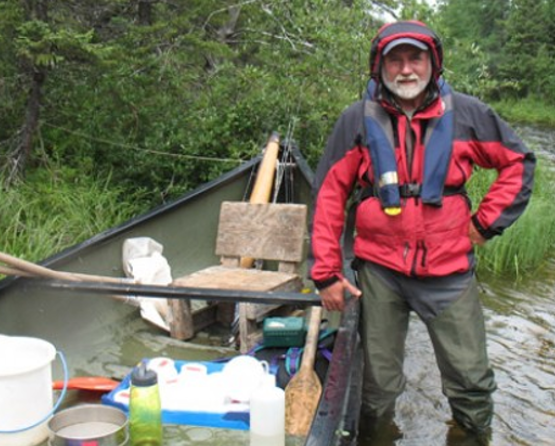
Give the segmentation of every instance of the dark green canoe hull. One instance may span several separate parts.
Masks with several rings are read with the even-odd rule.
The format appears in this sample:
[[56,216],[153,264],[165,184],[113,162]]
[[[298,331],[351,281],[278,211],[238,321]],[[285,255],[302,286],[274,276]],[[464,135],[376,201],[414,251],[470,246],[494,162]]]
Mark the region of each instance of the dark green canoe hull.
[[[10,278],[0,281],[0,334],[37,337],[50,341],[67,359],[71,375],[117,374],[115,362],[136,361],[139,353],[127,354],[136,347],[137,339],[161,339],[168,336],[139,318],[137,307],[125,305],[119,300],[84,291],[69,292],[46,286],[35,286],[29,279]],[[45,266],[57,270],[118,277],[123,277],[122,262],[122,248],[124,240],[134,237],[150,237],[164,246],[164,254],[172,268],[172,276],[177,277],[217,263],[219,259],[214,254],[215,239],[221,202],[227,200],[244,200],[254,173],[261,160],[260,156],[172,202],[97,235],[41,262]],[[358,304],[353,303],[338,322],[339,328],[335,349],[318,411],[306,444],[317,446],[350,444],[357,426],[353,413],[358,414],[360,373],[361,368],[357,334]],[[292,188],[288,190],[290,201],[310,205],[312,172],[298,150],[293,148],[291,163]],[[54,365],[54,374],[59,376],[62,367]],[[129,368],[133,363],[123,363],[121,368]],[[172,348],[166,346],[165,354]]]

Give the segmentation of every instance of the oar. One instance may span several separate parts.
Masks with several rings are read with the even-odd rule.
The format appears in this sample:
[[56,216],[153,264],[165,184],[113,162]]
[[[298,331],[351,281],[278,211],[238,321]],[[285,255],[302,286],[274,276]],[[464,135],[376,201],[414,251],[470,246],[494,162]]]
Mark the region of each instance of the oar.
[[6,266],[0,265],[0,274],[2,274],[8,276],[32,277],[38,277],[26,271],[23,271],[19,269]]
[[287,385],[285,391],[285,430],[289,435],[302,436],[307,435],[313,420],[322,392],[322,387],[319,379],[314,369],[315,357],[322,312],[322,307],[311,307],[309,325],[304,348],[300,369],[291,379]]
[[[108,392],[116,388],[121,382],[105,377],[93,376],[87,376],[85,377],[78,377],[70,378],[67,383],[67,389],[72,390],[83,390],[103,392]],[[64,381],[60,380],[53,381],[53,390],[61,390],[64,386]]]
[[119,278],[107,276],[102,276],[78,273],[56,271],[10,255],[0,251],[0,261],[10,266],[4,267],[0,266],[0,273],[7,275],[39,277],[62,280],[77,281],[99,282],[122,283],[128,283],[133,280],[126,278]]

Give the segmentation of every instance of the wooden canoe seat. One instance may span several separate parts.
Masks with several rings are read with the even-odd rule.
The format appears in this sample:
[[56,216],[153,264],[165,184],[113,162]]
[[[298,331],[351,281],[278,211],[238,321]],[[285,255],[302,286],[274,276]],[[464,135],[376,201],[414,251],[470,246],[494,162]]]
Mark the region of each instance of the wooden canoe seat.
[[[307,211],[306,204],[253,204],[245,202],[223,202],[221,206],[215,252],[221,259],[221,264],[206,268],[175,280],[174,284],[178,286],[253,291],[280,291],[293,292],[302,290],[303,283],[298,270],[304,256]],[[241,352],[247,352],[255,342],[254,333],[257,321],[265,314],[278,307],[274,305],[243,303],[239,306],[239,325]],[[274,269],[241,268],[241,260],[246,258],[269,261],[274,264]]]

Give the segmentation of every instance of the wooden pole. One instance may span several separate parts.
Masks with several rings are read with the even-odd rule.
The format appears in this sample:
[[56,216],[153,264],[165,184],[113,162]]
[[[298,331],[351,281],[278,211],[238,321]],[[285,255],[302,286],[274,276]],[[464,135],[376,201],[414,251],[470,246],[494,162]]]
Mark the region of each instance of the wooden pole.
[[63,280],[96,282],[125,283],[129,283],[130,279],[105,276],[93,275],[78,273],[57,271],[10,255],[0,251],[0,262],[5,263],[8,267],[0,267],[0,273],[8,275],[28,276],[32,276]]
[[[269,203],[273,186],[277,164],[279,149],[279,133],[273,132],[268,141],[265,150],[261,163],[257,172],[255,183],[249,199],[250,204],[264,204]],[[240,349],[241,353],[245,353],[250,349],[249,340],[249,334],[256,329],[255,325],[256,321],[250,321],[247,316],[248,310],[247,304],[239,303],[239,331]],[[246,257],[240,259],[240,266],[243,268],[252,268],[255,259]]]
[[[276,171],[279,149],[279,133],[273,132],[269,139],[265,149],[264,155],[256,175],[256,180],[251,194],[249,200],[250,204],[262,204],[269,203],[270,199]],[[241,258],[241,267],[246,268],[251,268],[255,260],[251,258]]]

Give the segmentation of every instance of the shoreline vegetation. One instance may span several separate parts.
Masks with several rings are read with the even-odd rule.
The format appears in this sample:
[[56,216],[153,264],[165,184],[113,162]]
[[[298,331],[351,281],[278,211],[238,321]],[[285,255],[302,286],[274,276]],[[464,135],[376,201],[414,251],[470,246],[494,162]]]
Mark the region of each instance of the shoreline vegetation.
[[[0,56],[0,117],[0,234],[3,250],[30,261],[39,261],[161,204],[167,203],[259,154],[270,133],[277,130],[284,139],[295,140],[310,166],[315,167],[334,123],[344,107],[361,98],[367,84],[369,40],[393,11],[399,19],[419,19],[434,28],[443,41],[445,78],[455,90],[482,98],[513,126],[555,129],[555,84],[550,68],[555,57],[555,38],[551,19],[555,14],[555,2],[461,0],[443,0],[433,8],[425,2],[373,2],[370,9],[367,1],[286,2],[242,2],[230,4],[209,0],[181,2],[144,1],[40,2],[0,2],[0,40],[3,44]],[[542,158],[531,204],[523,217],[505,235],[477,250],[480,271],[513,279],[535,274],[537,265],[554,259],[549,250],[555,246],[555,236],[549,216],[554,214],[553,182]],[[478,171],[470,186],[477,197],[486,192],[491,177]],[[546,150],[531,147],[547,159]]]
[[[40,169],[13,187],[0,190],[0,215],[4,216],[0,221],[0,232],[3,250],[30,261],[37,262],[140,214],[150,209],[138,196],[127,196],[125,190],[111,185],[109,179],[94,179],[63,168]],[[495,238],[476,250],[478,262],[478,273],[484,276],[506,277],[510,280],[519,280],[534,273],[550,258],[551,250],[555,243],[555,203],[552,199],[555,189],[552,170],[539,156],[533,197],[523,216],[500,237]],[[525,101],[496,103],[492,106],[506,119],[512,123],[551,128],[555,127],[555,108],[530,100]],[[468,190],[472,203],[479,203],[479,197],[484,195],[495,176],[495,172],[478,170],[472,177]]]
[[528,125],[542,129],[555,129],[555,106],[541,101],[542,100],[532,97],[523,99],[515,100],[516,99],[498,101],[489,103],[504,119],[512,124]]

